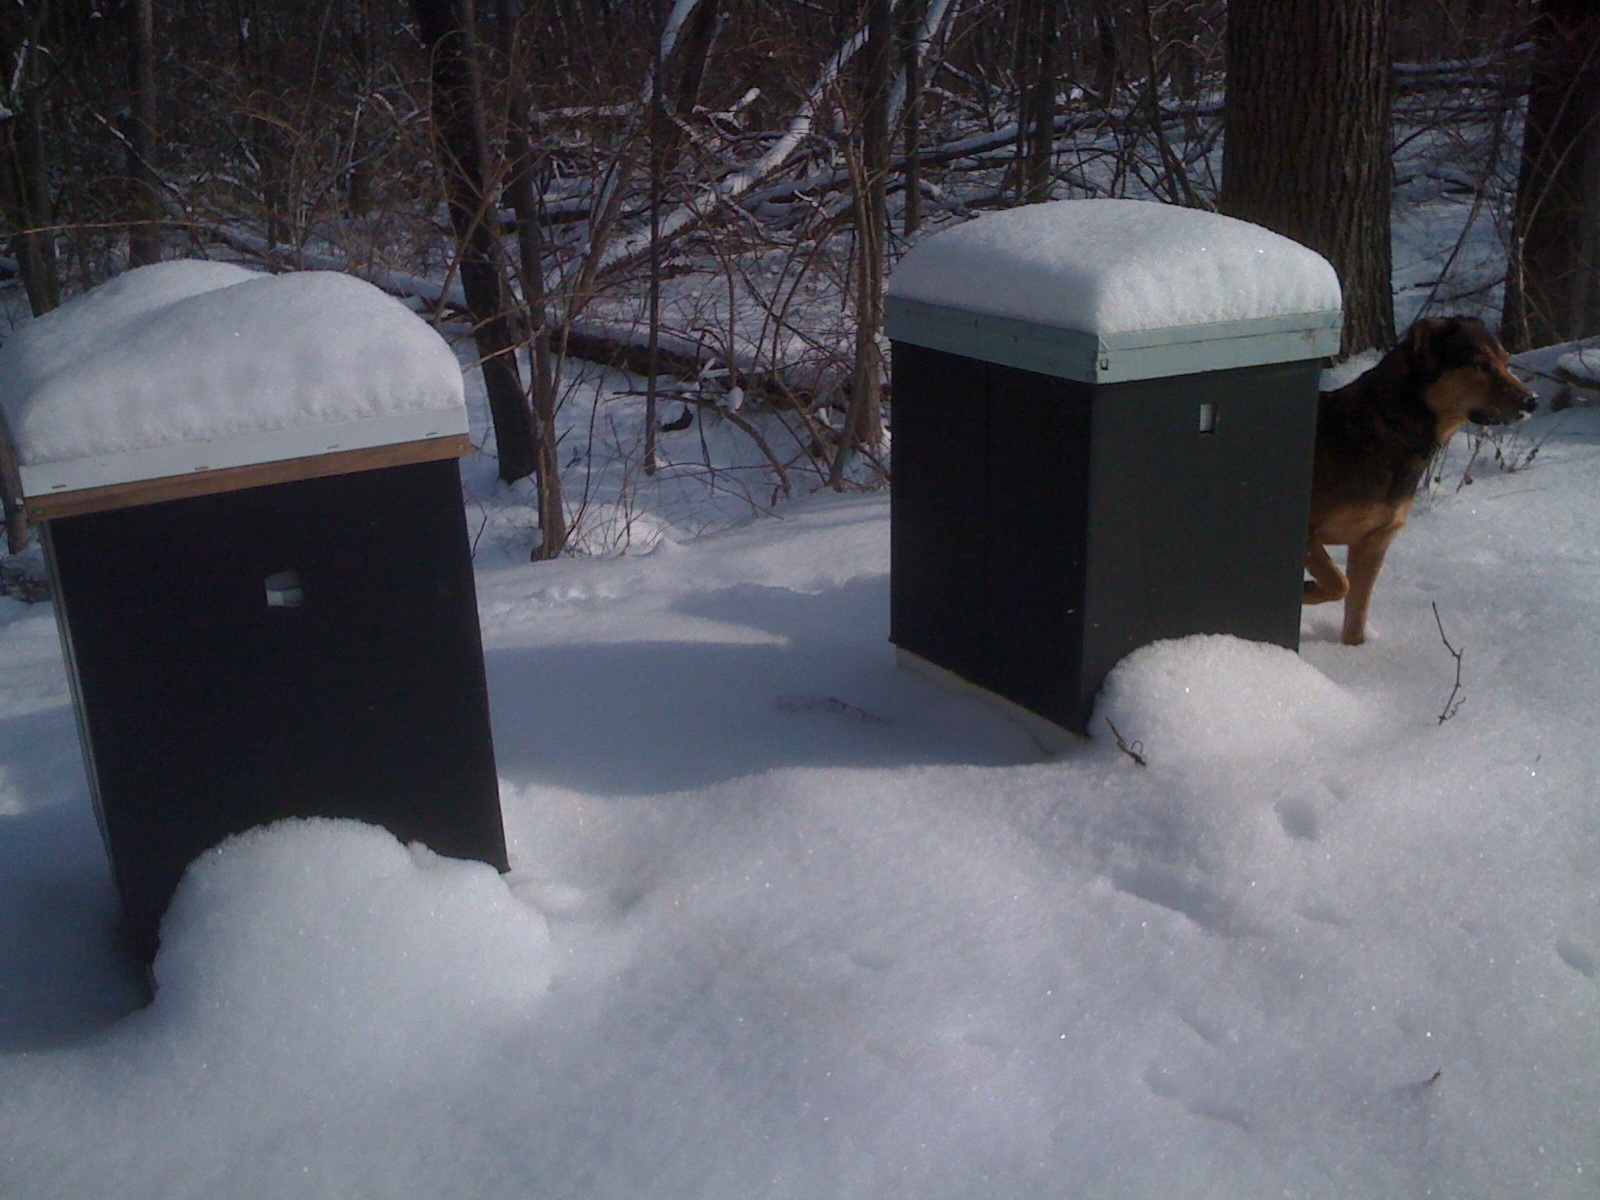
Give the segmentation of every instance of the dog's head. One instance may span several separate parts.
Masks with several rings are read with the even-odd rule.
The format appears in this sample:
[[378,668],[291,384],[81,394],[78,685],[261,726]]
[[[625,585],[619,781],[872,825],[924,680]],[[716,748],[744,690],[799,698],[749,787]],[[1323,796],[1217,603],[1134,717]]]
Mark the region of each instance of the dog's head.
[[1415,323],[1406,339],[1413,376],[1446,435],[1467,421],[1480,425],[1494,425],[1520,420],[1536,408],[1535,394],[1508,370],[1508,355],[1496,337],[1478,320],[1470,318],[1426,318]]

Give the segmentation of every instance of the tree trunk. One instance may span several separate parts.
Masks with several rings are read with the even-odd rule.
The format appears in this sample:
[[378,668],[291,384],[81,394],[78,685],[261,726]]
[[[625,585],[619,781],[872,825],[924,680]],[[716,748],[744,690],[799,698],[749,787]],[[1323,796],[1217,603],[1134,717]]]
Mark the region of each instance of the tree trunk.
[[919,231],[921,223],[921,125],[923,117],[923,37],[921,28],[926,4],[923,0],[902,0],[904,7],[902,30],[902,68],[905,84],[903,118],[903,231],[908,238]]
[[1146,62],[1146,80],[1143,92],[1143,105],[1151,133],[1162,162],[1165,199],[1172,203],[1197,208],[1203,206],[1189,179],[1186,167],[1167,137],[1161,99],[1161,89],[1166,73],[1162,65],[1164,52],[1150,0],[1141,0],[1141,30]]
[[1049,200],[1054,148],[1054,125],[1060,12],[1058,0],[1020,0],[1017,30],[1017,51],[1019,196],[1023,203],[1039,203]]
[[510,160],[507,193],[516,220],[519,272],[529,349],[530,385],[535,437],[535,469],[541,539],[532,556],[536,560],[554,558],[563,551],[569,536],[559,458],[555,419],[558,406],[551,353],[543,259],[545,248],[543,220],[533,186],[530,106],[524,81],[528,65],[516,0],[500,0],[499,21],[507,80],[507,152]]
[[0,119],[0,204],[13,231],[10,245],[35,317],[56,308],[60,302],[58,265],[50,202],[44,178],[38,118],[31,105],[23,102]]
[[130,194],[129,265],[135,267],[160,261],[162,240],[159,219],[161,211],[160,184],[149,158],[157,141],[155,118],[154,45],[153,0],[135,0],[128,9],[132,25],[130,44],[130,119],[127,146],[127,166]]
[[1093,7],[1094,35],[1094,75],[1096,96],[1102,108],[1110,109],[1114,104],[1117,87],[1121,76],[1114,10],[1111,0],[1095,0]]
[[1199,91],[1200,59],[1198,45],[1199,23],[1194,0],[1178,0],[1168,6],[1165,40],[1161,48],[1161,56],[1164,61],[1175,92],[1183,102],[1192,103],[1197,100]]
[[642,469],[646,475],[654,475],[658,466],[658,412],[660,361],[661,224],[668,135],[662,77],[665,66],[659,35],[655,42],[646,125],[648,148],[648,200],[650,216],[650,238],[648,262],[648,317],[647,340],[648,363],[644,421],[644,442]]
[[18,468],[5,424],[0,421],[0,515],[5,527],[7,552],[18,555],[30,545],[30,534],[24,515],[24,508]]
[[42,152],[45,143],[39,125],[40,98],[32,82],[41,55],[41,28],[49,10],[45,4],[31,10],[11,4],[0,11],[0,215],[11,229],[10,250],[16,259],[33,314],[39,316],[59,305],[60,299],[55,236]]
[[518,344],[498,234],[498,214],[487,184],[487,151],[475,51],[472,0],[413,0],[419,31],[432,59],[432,116],[435,140],[445,177],[447,203],[458,246],[461,278],[474,328],[497,444],[499,477],[507,483],[532,475],[538,463],[534,422],[520,378],[516,356]]
[[1335,267],[1344,291],[1345,319],[1342,350],[1345,355],[1392,343],[1394,333],[1390,236],[1392,170],[1389,0],[1233,0],[1229,7],[1227,99],[1224,122],[1224,166],[1219,208],[1225,213],[1264,225],[1323,254]]
[[1543,0],[1535,16],[1533,62],[1503,314],[1503,332],[1509,347],[1520,349],[1572,340],[1600,332],[1600,12],[1593,0]]
[[[674,56],[682,61],[676,93],[672,100],[673,111],[679,120],[686,121],[692,117],[698,104],[715,38],[719,10],[716,0],[701,0],[691,18]],[[674,139],[675,150],[681,137],[676,125],[669,133]]]
[[830,483],[839,487],[846,456],[857,451],[875,449],[883,438],[881,402],[882,354],[877,340],[882,324],[885,261],[884,246],[887,229],[887,177],[890,166],[889,83],[893,27],[891,0],[866,0],[867,38],[863,82],[860,92],[861,166],[857,189],[857,275],[855,360],[845,433],[834,459]]

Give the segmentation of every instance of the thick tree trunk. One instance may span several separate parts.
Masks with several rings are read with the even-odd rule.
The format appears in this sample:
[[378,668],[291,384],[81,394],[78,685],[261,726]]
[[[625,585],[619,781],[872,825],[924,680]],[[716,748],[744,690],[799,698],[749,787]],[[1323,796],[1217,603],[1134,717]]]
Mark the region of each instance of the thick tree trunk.
[[1345,301],[1344,354],[1391,343],[1394,335],[1390,234],[1392,174],[1389,0],[1233,0],[1229,7],[1227,94],[1221,212],[1264,225],[1325,255],[1339,274]]
[[445,182],[448,207],[459,250],[461,280],[473,322],[496,438],[500,479],[510,482],[532,475],[538,464],[533,416],[521,383],[516,356],[519,341],[499,243],[498,212],[488,189],[486,143],[473,40],[472,0],[412,0],[421,36],[432,55],[432,119]]
[[154,60],[154,23],[153,0],[135,0],[128,8],[132,25],[130,43],[130,119],[127,146],[127,169],[130,195],[129,264],[134,267],[156,263],[161,257],[161,230],[158,222],[161,211],[160,184],[149,158],[156,143]]
[[1542,0],[1535,17],[1533,62],[1503,314],[1503,332],[1509,345],[1517,349],[1571,340],[1600,332],[1600,7],[1592,0]]

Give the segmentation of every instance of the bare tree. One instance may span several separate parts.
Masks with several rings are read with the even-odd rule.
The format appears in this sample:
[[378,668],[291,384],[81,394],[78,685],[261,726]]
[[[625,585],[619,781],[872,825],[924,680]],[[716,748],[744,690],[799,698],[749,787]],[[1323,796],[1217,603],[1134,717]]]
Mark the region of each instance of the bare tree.
[[893,25],[891,0],[865,0],[866,58],[858,92],[861,130],[859,170],[855,183],[856,239],[856,329],[854,367],[844,433],[835,456],[830,482],[837,488],[848,454],[877,448],[883,437],[881,389],[883,363],[879,340],[882,327],[885,268],[885,241],[888,230],[887,181],[890,168],[889,115]]
[[923,116],[923,59],[926,43],[922,32],[923,14],[927,6],[924,0],[903,0],[902,37],[902,73],[904,97],[902,118],[903,130],[903,231],[908,238],[919,230],[921,221],[921,127]]
[[532,475],[539,462],[531,408],[522,387],[516,354],[519,343],[500,241],[498,210],[490,187],[481,79],[477,62],[475,16],[471,0],[413,0],[421,38],[432,54],[433,120],[438,154],[445,174],[449,211],[458,246],[460,275],[474,327],[496,438],[500,479],[510,482]]
[[1394,335],[1390,238],[1392,174],[1390,0],[1233,0],[1229,7],[1224,162],[1219,208],[1225,213],[1264,225],[1325,255],[1339,274],[1345,299],[1344,354],[1390,343]]
[[1591,0],[1540,0],[1534,22],[1532,68],[1504,303],[1503,330],[1510,345],[1521,348],[1571,340],[1600,331],[1600,8]]
[[1051,171],[1055,142],[1054,128],[1058,68],[1057,51],[1060,27],[1060,0],[1019,0],[1016,27],[1016,74],[1019,135],[1018,146],[1018,195],[1024,203],[1038,203],[1050,199]]
[[149,158],[157,141],[155,114],[154,35],[154,0],[135,0],[127,6],[132,27],[129,42],[130,94],[130,118],[127,136],[127,167],[130,193],[129,266],[147,265],[161,258],[161,234],[159,219],[162,206],[159,180]]
[[1121,81],[1122,67],[1117,35],[1116,4],[1111,0],[1093,0],[1092,9],[1093,37],[1094,90],[1100,105],[1108,110],[1115,102],[1116,92]]
[[534,189],[530,102],[524,81],[531,68],[526,15],[518,11],[517,0],[499,0],[498,23],[506,82],[506,152],[509,160],[506,191],[516,223],[518,280],[522,294],[524,333],[528,348],[530,376],[529,393],[534,419],[534,476],[538,492],[540,539],[533,556],[536,560],[557,557],[565,547],[569,534],[561,476],[556,425],[557,402],[555,372],[551,353],[544,265],[545,247],[543,218]]
[[48,4],[6,5],[0,14],[0,96],[0,210],[11,230],[11,247],[34,314],[39,315],[56,307],[61,299],[52,206],[47,185],[40,110],[41,35],[49,14]]

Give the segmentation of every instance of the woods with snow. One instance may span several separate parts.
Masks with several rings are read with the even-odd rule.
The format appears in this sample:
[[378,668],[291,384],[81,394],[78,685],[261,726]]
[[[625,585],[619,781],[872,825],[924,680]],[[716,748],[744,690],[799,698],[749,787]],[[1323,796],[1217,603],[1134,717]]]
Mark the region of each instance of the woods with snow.
[[[359,0],[22,0],[0,10],[0,411],[0,484],[12,553],[0,557],[0,1197],[727,1198],[1174,1197],[1600,1197],[1600,549],[1600,20],[1587,0]],[[1087,736],[1056,744],[959,686],[906,670],[890,641],[895,396],[883,323],[954,303],[1001,343],[1025,327],[1075,330],[1092,375],[1137,357],[1159,392],[1173,343],[1223,345],[1197,372],[1296,363],[1311,412],[1319,357],[1344,342],[1321,387],[1345,384],[1419,316],[1470,314],[1501,330],[1539,411],[1521,424],[1466,427],[1428,463],[1357,647],[1340,644],[1338,613],[1289,601],[1287,640],[1165,636],[1121,658],[1085,702]],[[186,479],[309,456],[446,440],[465,457],[442,473],[483,667],[508,873],[353,820],[296,817],[231,837],[193,861],[167,911],[150,977],[124,953],[74,648],[20,500],[96,480]],[[246,558],[248,601],[322,630],[315,670],[270,652],[276,690],[228,681],[318,749],[349,749],[351,722],[306,702],[308,679],[359,675],[302,562],[256,561],[202,535],[215,562]],[[128,624],[170,610],[174,646],[227,642],[221,605],[174,606],[157,501],[130,545]],[[1127,420],[1120,448],[1161,473],[1242,411],[1184,398],[1180,439]],[[919,481],[939,502],[922,543],[980,561],[973,477],[949,470]],[[1173,553],[1101,602],[1132,611],[1162,589],[1238,586],[1226,546],[1201,587]],[[194,764],[135,738],[122,763],[179,786]],[[960,406],[933,430],[948,461],[990,453]],[[372,591],[400,612],[449,591],[402,570]],[[312,504],[298,527],[334,575],[353,568]],[[124,712],[186,730],[184,705],[153,705],[130,669]],[[1204,484],[1249,538],[1265,492]],[[428,542],[433,525],[401,515],[393,544]],[[1178,482],[1148,507],[1206,511]],[[257,505],[267,529],[287,511],[278,491]],[[118,667],[116,612],[99,631]]]
[[[0,164],[0,216],[33,312],[155,254],[238,257],[276,269],[347,269],[407,297],[474,340],[493,404],[496,457],[503,480],[537,477],[537,555],[561,553],[574,511],[561,419],[568,355],[626,363],[646,377],[648,422],[640,434],[640,469],[654,471],[656,427],[676,396],[708,414],[733,393],[774,417],[759,428],[775,486],[787,491],[794,473],[843,486],[850,463],[863,483],[882,476],[880,278],[918,234],[987,208],[1055,197],[1141,196],[1247,216],[1324,252],[1344,276],[1348,354],[1388,340],[1394,321],[1447,310],[1501,316],[1515,345],[1573,339],[1596,327],[1595,189],[1583,183],[1599,160],[1592,19],[1578,3],[1496,6],[1428,0],[1227,6],[1219,0],[1145,0],[1066,6],[1023,0],[869,0],[837,7],[703,0],[644,5],[528,0],[242,5],[127,0],[107,7],[72,2],[12,5],[0,19],[7,85]],[[1401,283],[1391,303],[1388,164],[1394,162],[1395,209],[1433,226],[1419,239],[1399,228],[1392,263]]]

